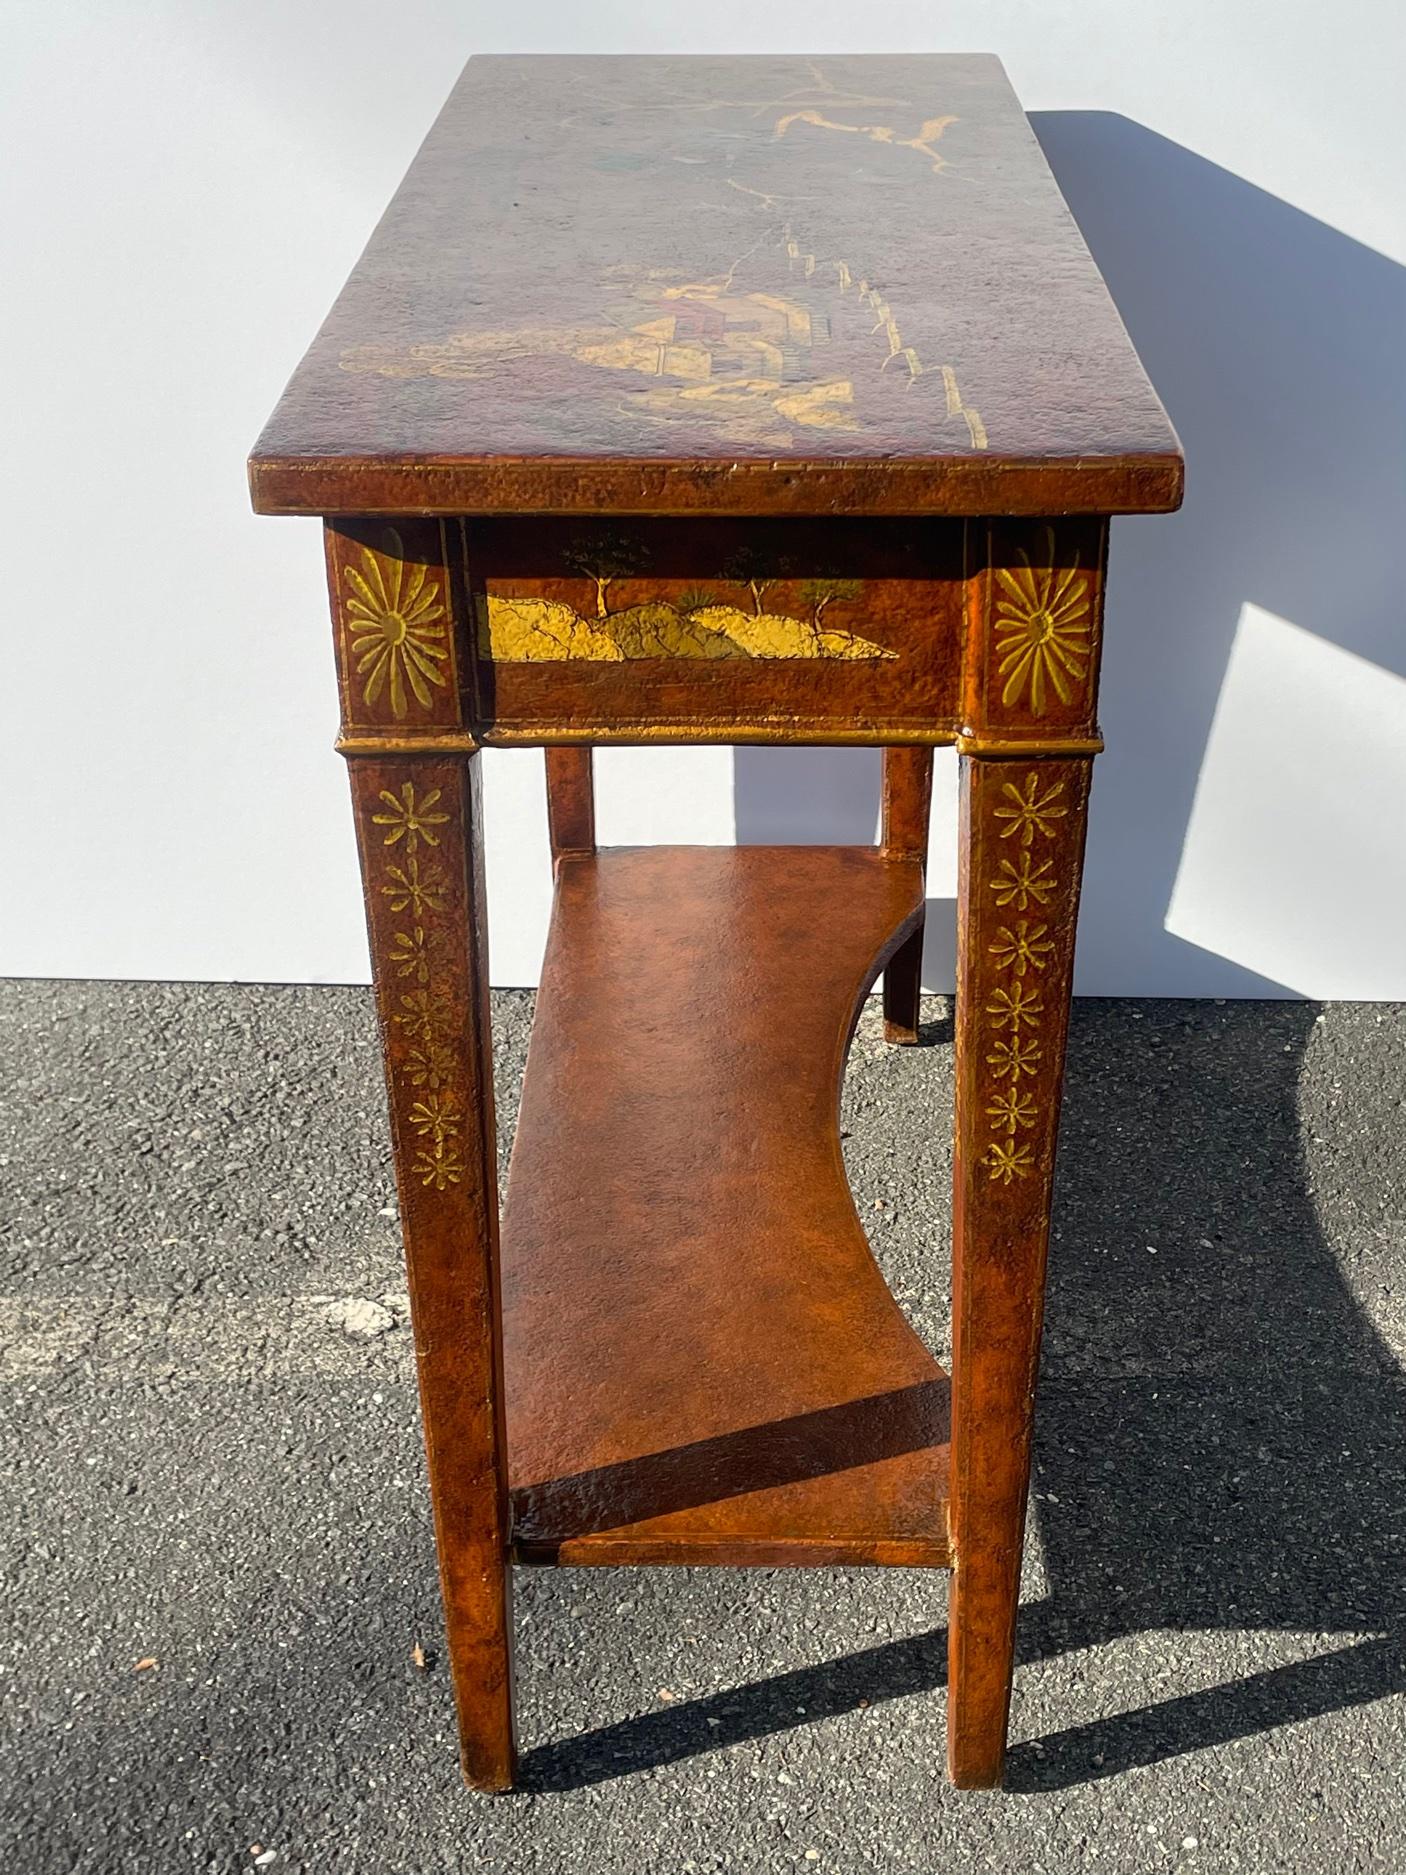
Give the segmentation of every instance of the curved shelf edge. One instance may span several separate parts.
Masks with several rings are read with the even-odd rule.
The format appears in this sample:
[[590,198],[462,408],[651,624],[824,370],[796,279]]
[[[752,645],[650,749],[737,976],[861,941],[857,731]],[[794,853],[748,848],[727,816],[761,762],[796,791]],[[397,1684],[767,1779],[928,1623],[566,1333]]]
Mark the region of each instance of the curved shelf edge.
[[866,990],[922,913],[921,869],[868,848],[663,848],[615,850],[562,861],[510,1173],[502,1234],[507,1419],[515,1552],[523,1561],[945,1564],[949,1384],[888,1291],[864,1233],[843,1166],[837,1105],[849,1042]]

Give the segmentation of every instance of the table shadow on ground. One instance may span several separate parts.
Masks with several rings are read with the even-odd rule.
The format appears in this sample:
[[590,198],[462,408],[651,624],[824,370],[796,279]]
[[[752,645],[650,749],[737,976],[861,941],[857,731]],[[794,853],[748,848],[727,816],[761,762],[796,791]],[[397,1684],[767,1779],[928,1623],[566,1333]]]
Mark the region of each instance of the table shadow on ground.
[[[1032,1518],[1044,1555],[1048,1595],[1022,1610],[1017,1651],[1022,1667],[1152,1631],[1268,1630],[1329,1636],[1311,1658],[1081,1721],[1043,1739],[1020,1739],[1020,1674],[1006,1784],[1014,1790],[1051,1789],[1097,1779],[1406,1691],[1406,1381],[1353,1295],[1321,1230],[1301,1145],[1298,1075],[1318,1014],[1310,1003],[1264,1003],[1254,1025],[1228,1021],[1214,1003],[1150,1003],[1141,1021],[1127,1003],[1077,1002],[1072,1025],[1041,1395],[1037,1415]],[[530,1789],[565,1788],[610,1779],[892,1699],[934,1692],[945,1684],[945,1631],[940,1629],[627,1720],[529,1752],[522,1773]]]

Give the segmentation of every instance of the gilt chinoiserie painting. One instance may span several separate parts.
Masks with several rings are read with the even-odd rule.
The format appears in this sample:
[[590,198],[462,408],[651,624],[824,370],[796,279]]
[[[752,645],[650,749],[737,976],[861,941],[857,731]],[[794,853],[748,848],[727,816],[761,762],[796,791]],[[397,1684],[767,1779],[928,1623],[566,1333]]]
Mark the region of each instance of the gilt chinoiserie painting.
[[[510,725],[555,711],[594,716],[604,705],[645,722],[706,718],[723,703],[749,717],[922,726],[939,738],[966,726],[1000,733],[1007,724],[1091,734],[1106,529],[1097,518],[969,524],[924,520],[732,521],[467,517],[461,523],[342,521],[328,526],[329,575],[338,618],[345,721],[432,731],[470,721]],[[980,623],[960,656],[967,608]]]
[[949,720],[956,708],[966,535],[960,524],[852,520],[758,523],[640,517],[629,521],[497,517],[463,520],[463,593],[481,716],[499,723],[528,722],[553,709],[577,721],[608,712],[642,722],[708,720],[725,707],[745,721],[817,717],[830,721]]
[[[521,224],[522,202],[582,200],[580,211],[553,216],[548,250],[514,249],[506,290],[487,294],[477,277],[458,304],[426,304],[392,336],[342,346],[337,366],[351,383],[421,384],[424,410],[474,409],[509,392],[523,434],[569,431],[571,400],[589,408],[592,433],[612,432],[618,447],[670,452],[694,447],[778,450],[883,446],[920,431],[930,445],[984,452],[991,441],[953,330],[934,317],[932,284],[907,275],[901,221],[940,213],[944,194],[969,188],[981,152],[960,98],[911,87],[883,91],[854,85],[826,61],[788,62],[783,78],[758,65],[745,94],[643,92],[632,106],[582,95],[548,142],[479,149],[463,186],[494,239],[475,253],[476,272],[496,271],[496,244]],[[855,222],[837,218],[834,198],[858,176],[875,214]],[[631,253],[598,243],[592,231],[607,213],[614,230],[631,229]],[[677,206],[666,224],[652,227],[663,185]],[[898,220],[882,211],[889,202],[905,204]]]
[[450,380],[490,379],[514,368],[555,380],[573,363],[597,378],[596,395],[614,394],[621,414],[662,433],[707,430],[740,446],[789,446],[808,435],[856,436],[885,429],[885,414],[914,392],[935,433],[984,451],[989,443],[981,413],[965,401],[956,368],[949,360],[925,359],[906,337],[897,312],[882,291],[844,258],[803,250],[788,220],[766,227],[760,239],[713,277],[691,281],[672,268],[606,265],[595,275],[596,300],[578,324],[525,324],[485,332],[467,329],[405,347],[362,345],[343,351],[340,368],[348,374]]
[[[252,469],[262,503],[280,512],[466,514],[1052,514],[1141,511],[1174,505],[1181,473],[1169,427],[994,59],[766,55],[742,59],[477,59],[430,135],[392,216],[381,224],[259,445]],[[780,616],[805,619],[796,593]]]
[[892,660],[898,652],[864,636],[858,626],[865,593],[863,580],[840,577],[785,577],[785,563],[754,548],[739,547],[711,581],[662,581],[641,576],[646,554],[628,534],[595,534],[568,542],[567,562],[580,576],[578,592],[565,587],[566,597],[498,592],[490,581],[483,603],[487,655],[499,662],[582,659],[592,661],[660,658]]

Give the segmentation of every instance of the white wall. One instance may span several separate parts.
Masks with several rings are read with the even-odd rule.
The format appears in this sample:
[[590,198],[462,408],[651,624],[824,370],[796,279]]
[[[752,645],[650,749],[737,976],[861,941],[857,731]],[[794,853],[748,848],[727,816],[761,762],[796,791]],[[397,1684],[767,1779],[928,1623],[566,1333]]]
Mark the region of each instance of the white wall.
[[[1406,708],[1401,542],[1406,126],[1398,105],[1406,32],[1395,0],[1183,0],[1175,8],[1108,0],[895,1],[866,13],[818,0],[674,10],[536,0],[509,9],[437,0],[9,1],[0,85],[5,272],[5,566],[0,588],[0,754],[7,889],[0,897],[0,971],[19,974],[343,981],[367,973],[350,826],[339,759],[317,527],[249,516],[242,469],[247,449],[467,54],[475,50],[993,50],[1003,56],[1187,447],[1189,499],[1182,515],[1115,525],[1103,719],[1111,746],[1097,776],[1079,982],[1085,992],[1406,997],[1406,845],[1401,834]],[[867,838],[877,769],[870,754],[665,751],[608,755],[600,763],[605,838]],[[531,981],[548,901],[538,756],[488,758],[494,979]],[[934,894],[952,893],[951,770],[944,762],[935,818]],[[938,918],[930,974],[942,986],[952,946]]]

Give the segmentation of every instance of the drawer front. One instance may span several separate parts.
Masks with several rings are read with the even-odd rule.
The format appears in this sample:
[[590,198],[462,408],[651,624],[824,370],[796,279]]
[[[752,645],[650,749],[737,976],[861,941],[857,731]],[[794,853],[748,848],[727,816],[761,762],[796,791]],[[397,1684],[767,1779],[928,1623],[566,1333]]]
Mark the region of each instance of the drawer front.
[[937,520],[695,521],[613,517],[607,521],[466,519],[462,524],[461,603],[466,621],[470,668],[467,712],[485,743],[527,742],[566,735],[587,740],[951,741],[956,731],[960,689],[965,523]]

